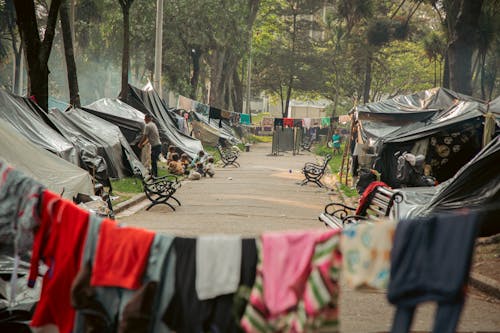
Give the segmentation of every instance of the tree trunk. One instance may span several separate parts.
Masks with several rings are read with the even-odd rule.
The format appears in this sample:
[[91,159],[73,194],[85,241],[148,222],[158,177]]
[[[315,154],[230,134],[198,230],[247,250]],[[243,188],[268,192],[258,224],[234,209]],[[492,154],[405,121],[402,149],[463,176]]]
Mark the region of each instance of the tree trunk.
[[69,20],[68,7],[66,2],[61,5],[60,10],[60,15],[61,29],[63,38],[65,57],[66,61],[68,82],[69,88],[70,100],[70,104],[77,108],[81,108],[77,75],[77,70],[74,55],[72,36],[71,25]]
[[51,50],[56,26],[59,8],[61,4],[61,0],[51,0],[43,42],[40,38],[36,16],[34,2],[29,0],[19,0],[14,2],[17,18],[17,22],[20,34],[25,46],[29,81],[29,89],[28,94],[34,96],[38,105],[46,111],[48,110],[48,78],[49,70],[47,65]]
[[233,103],[233,107],[235,112],[242,113],[243,111],[243,87],[242,82],[239,77],[238,72],[239,71],[235,70],[233,72],[233,99],[232,97]]
[[475,49],[479,19],[483,0],[462,0],[461,7],[456,20],[453,26],[453,30],[450,35],[451,37],[448,49],[450,72],[450,79],[451,87],[454,91],[472,96],[472,73],[471,68],[472,60],[472,56]]
[[442,87],[450,89],[450,69],[448,52],[446,52],[444,59],[444,67],[442,79]]
[[192,75],[190,81],[191,88],[190,97],[192,99],[196,99],[196,94],[198,86],[200,73],[200,63],[201,53],[198,49],[193,49],[192,53],[191,51],[191,55],[193,70]]
[[[292,91],[293,80],[293,76],[291,77],[290,77],[286,93],[286,97],[285,108],[284,112],[286,115],[286,117],[288,117],[288,113],[290,102]],[[290,113],[290,117],[292,116]]]
[[372,59],[373,59],[371,51],[370,52],[366,59],[365,76],[363,91],[363,103],[368,103],[370,99],[370,90],[372,78],[371,71],[372,73]]
[[481,65],[480,63],[481,69],[481,83],[480,81],[481,89],[481,99],[486,100],[485,80],[486,70],[485,71],[486,62],[486,52],[485,52],[479,56],[481,56]]
[[134,0],[118,0],[122,8],[123,20],[123,46],[122,59],[121,82],[121,87],[120,98],[125,98],[128,90],[128,80],[130,57],[129,45],[130,33],[130,20],[129,13],[131,5]]

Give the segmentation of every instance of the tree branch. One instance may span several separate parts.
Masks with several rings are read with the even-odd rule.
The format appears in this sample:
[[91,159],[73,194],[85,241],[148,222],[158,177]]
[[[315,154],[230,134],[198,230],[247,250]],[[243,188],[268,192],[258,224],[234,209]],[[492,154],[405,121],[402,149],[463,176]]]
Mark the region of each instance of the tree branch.
[[50,6],[47,24],[43,41],[41,46],[40,53],[40,58],[42,63],[47,63],[55,34],[55,30],[57,22],[58,16],[59,8],[61,4],[62,0],[52,0]]

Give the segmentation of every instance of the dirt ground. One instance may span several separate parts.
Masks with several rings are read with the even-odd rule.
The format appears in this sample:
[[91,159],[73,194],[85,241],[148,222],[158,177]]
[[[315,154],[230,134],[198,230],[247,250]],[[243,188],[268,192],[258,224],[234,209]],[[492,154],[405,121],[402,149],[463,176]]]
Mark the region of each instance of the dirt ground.
[[[254,237],[264,232],[275,230],[314,229],[325,229],[317,218],[326,203],[339,198],[335,192],[311,185],[301,186],[297,185],[303,178],[299,171],[306,161],[314,161],[317,157],[308,153],[295,156],[284,154],[277,156],[270,156],[271,148],[270,144],[259,144],[251,147],[251,152],[242,154],[239,160],[241,168],[230,167],[216,170],[216,177],[190,182],[184,182],[177,195],[182,204],[175,212],[165,206],[155,206],[149,211],[127,211],[118,216],[119,220],[124,223],[174,235],[185,236],[220,233],[240,234],[244,237]],[[340,310],[341,332],[385,332],[390,330],[394,309],[388,302],[384,291],[362,292],[350,290],[341,283]],[[469,294],[460,322],[458,332],[500,332],[500,304],[480,292],[472,290]],[[417,331],[431,331],[436,305],[427,304],[418,308],[412,330]],[[480,261],[476,260],[478,270],[487,266]],[[142,208],[149,203],[144,201]]]

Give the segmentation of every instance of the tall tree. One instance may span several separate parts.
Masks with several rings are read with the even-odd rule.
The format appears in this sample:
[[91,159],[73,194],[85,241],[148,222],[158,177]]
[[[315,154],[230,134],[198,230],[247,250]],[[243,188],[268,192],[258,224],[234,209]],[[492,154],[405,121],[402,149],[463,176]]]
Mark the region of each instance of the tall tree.
[[468,95],[472,95],[472,56],[477,46],[479,21],[483,0],[461,0],[454,3],[459,7],[448,10],[447,15],[453,15],[456,11],[456,16],[447,19],[449,34],[448,55],[449,59],[451,88],[456,91]]
[[65,58],[66,60],[67,73],[70,97],[70,104],[74,106],[79,108],[81,106],[79,92],[77,74],[77,70],[74,55],[73,43],[72,36],[72,28],[70,22],[68,7],[69,7],[67,2],[63,2],[60,7],[60,14],[61,30],[63,38]]
[[7,41],[10,40],[12,51],[14,55],[14,59],[13,63],[14,67],[11,90],[15,93],[20,93],[20,80],[21,70],[20,72],[22,57],[21,58],[22,48],[22,43],[18,37],[19,37],[16,27],[16,18],[13,0],[8,0],[3,3],[0,3],[0,17],[4,18],[0,21],[0,30],[3,34],[0,34],[0,59],[7,57],[9,53],[8,52]]
[[27,63],[28,64],[29,94],[35,96],[37,102],[44,110],[48,110],[48,80],[49,70],[47,65],[51,50],[55,32],[59,8],[62,0],[51,0],[47,21],[47,24],[44,30],[44,36],[42,41],[39,33],[34,0],[16,0],[14,2],[17,18],[17,24],[23,41],[25,46]]
[[121,88],[120,97],[125,99],[128,89],[128,77],[130,65],[130,49],[129,45],[130,41],[130,8],[134,0],[118,0],[119,3],[122,9],[123,19],[123,45],[122,58],[121,81]]

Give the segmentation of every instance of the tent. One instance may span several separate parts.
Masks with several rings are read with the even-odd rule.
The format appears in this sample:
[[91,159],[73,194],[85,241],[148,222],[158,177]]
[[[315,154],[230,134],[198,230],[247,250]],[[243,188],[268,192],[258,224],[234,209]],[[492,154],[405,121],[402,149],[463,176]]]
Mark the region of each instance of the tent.
[[13,95],[5,90],[0,88],[0,118],[11,124],[15,129],[31,142],[53,153],[74,164],[78,165],[79,161],[78,152],[72,144],[53,128],[50,126],[41,118],[40,113],[43,113],[34,103],[22,97]]
[[13,166],[46,186],[50,190],[56,193],[63,193],[63,197],[71,199],[79,193],[93,195],[93,187],[90,175],[84,170],[34,144],[20,133],[9,123],[0,118],[0,155],[2,159]]
[[130,146],[118,127],[104,120],[80,109],[73,108],[63,112],[57,109],[53,109],[49,112],[48,116],[63,134],[76,145],[85,145],[92,144],[96,146],[98,154],[104,158],[108,167],[108,173],[111,178],[120,178],[134,173],[135,167],[144,172],[144,167],[135,155]]
[[484,219],[481,231],[483,236],[500,233],[500,225],[497,218],[500,213],[500,173],[496,166],[500,164],[500,136],[497,136],[470,161],[459,170],[451,179],[437,187],[431,188],[404,189],[400,191],[403,195],[404,200],[397,205],[399,218],[406,218],[425,215],[438,212],[463,209],[476,209],[484,212]]
[[91,103],[82,109],[91,113],[119,127],[125,137],[131,146],[137,145],[142,137],[144,130],[145,123],[144,122],[144,113],[143,113],[118,99],[104,98]]
[[200,150],[204,150],[200,141],[184,134],[177,127],[173,119],[169,114],[168,109],[166,105],[155,91],[150,87],[145,87],[149,90],[141,90],[128,84],[128,90],[125,102],[134,108],[146,114],[152,114],[155,123],[158,127],[160,136],[162,143],[170,144],[175,146],[192,158],[194,158]]

